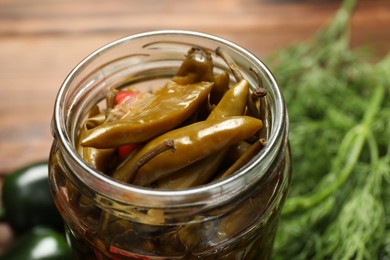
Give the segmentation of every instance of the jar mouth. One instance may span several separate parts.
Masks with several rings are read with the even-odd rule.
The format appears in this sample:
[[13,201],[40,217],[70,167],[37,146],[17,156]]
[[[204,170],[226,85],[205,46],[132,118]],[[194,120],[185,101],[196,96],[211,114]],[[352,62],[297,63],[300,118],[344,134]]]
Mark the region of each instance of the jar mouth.
[[[197,205],[210,205],[231,199],[234,194],[240,194],[241,190],[246,190],[263,178],[265,174],[287,139],[287,113],[282,95],[272,74],[263,62],[247,50],[231,42],[215,36],[199,32],[178,30],[161,30],[141,33],[119,39],[100,48],[89,55],[74,68],[66,78],[60,88],[55,102],[52,129],[53,135],[60,145],[60,149],[67,164],[72,165],[72,171],[79,180],[101,197],[108,198],[118,201],[135,205],[154,207],[179,207]],[[67,117],[73,110],[74,100],[78,99],[80,93],[74,92],[72,88],[76,85],[79,77],[91,64],[119,46],[122,46],[136,42],[141,42],[142,48],[154,48],[156,43],[181,41],[183,40],[192,45],[205,44],[209,47],[218,46],[225,48],[241,66],[249,65],[256,68],[267,83],[266,85],[270,107],[270,117],[267,123],[268,133],[267,145],[244,167],[231,176],[205,185],[179,190],[159,190],[131,185],[119,182],[110,177],[99,172],[88,166],[77,153],[70,131],[70,125],[76,123]]]

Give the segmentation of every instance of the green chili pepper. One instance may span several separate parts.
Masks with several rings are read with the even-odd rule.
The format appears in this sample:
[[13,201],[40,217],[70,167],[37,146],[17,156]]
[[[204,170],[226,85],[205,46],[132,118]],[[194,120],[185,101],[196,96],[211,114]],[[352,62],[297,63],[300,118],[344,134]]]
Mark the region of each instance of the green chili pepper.
[[15,232],[19,233],[38,225],[48,225],[59,230],[63,230],[63,221],[54,203],[50,190],[48,180],[48,163],[46,162],[39,162],[19,169],[5,176],[2,191],[3,206],[5,213],[5,218]]
[[[262,126],[262,121],[251,117],[241,116],[236,117],[229,117],[221,119],[201,121],[184,127],[175,129],[160,136],[147,143],[136,155],[122,165],[114,174],[114,178],[139,185],[148,185],[157,180],[173,172],[183,168],[197,161],[223,149],[228,147],[233,144],[248,138],[257,132]],[[172,140],[175,148],[175,154],[168,152],[163,152],[154,157],[144,165],[137,164],[147,153],[168,140]]]
[[0,260],[67,260],[72,259],[71,251],[69,246],[63,234],[51,229],[44,227],[35,227],[17,239],[1,256],[0,254]]
[[[159,189],[175,189],[192,187],[206,183],[214,174],[218,169],[229,149],[224,149],[182,169],[175,173],[171,174],[157,182],[156,187]],[[207,120],[212,120],[226,117],[243,115],[245,110],[249,88],[249,84],[246,80],[242,80],[227,91],[220,101],[208,117]]]
[[243,115],[247,104],[247,98],[249,90],[249,84],[247,80],[242,80],[233,87],[228,90],[217,105],[212,111],[206,120],[209,120],[226,117]]
[[[77,146],[78,151],[79,155],[83,157],[83,158],[91,167],[96,169],[102,172],[106,172],[107,171],[114,155],[115,151],[115,149],[99,149],[91,147],[85,147],[81,146],[80,141]],[[85,126],[80,130],[79,139],[82,140],[86,135],[88,130]]]
[[214,80],[213,67],[211,55],[201,48],[196,48],[194,47],[189,50],[186,57],[180,67],[176,74],[171,80],[181,85],[191,84],[201,82],[213,82]]
[[101,148],[111,148],[133,143],[138,143],[143,142],[160,134],[170,130],[182,122],[191,115],[206,98],[211,90],[213,84],[209,82],[203,82],[190,85],[179,85],[170,80],[167,85],[158,91],[153,95],[153,99],[148,106],[135,113],[131,113],[123,119],[105,123],[87,131],[86,137],[81,141],[81,145],[90,147]]
[[214,85],[212,90],[210,94],[209,101],[211,105],[215,105],[219,103],[225,93],[228,91],[230,83],[229,73],[225,72],[222,72],[222,73],[215,76],[214,79]]

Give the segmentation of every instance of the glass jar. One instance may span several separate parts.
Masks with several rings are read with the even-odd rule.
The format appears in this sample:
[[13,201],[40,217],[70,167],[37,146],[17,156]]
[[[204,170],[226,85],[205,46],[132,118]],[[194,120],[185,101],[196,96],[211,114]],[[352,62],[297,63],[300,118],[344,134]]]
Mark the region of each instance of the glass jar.
[[[248,51],[226,40],[202,33],[176,30],[141,33],[115,41],[95,51],[74,68],[65,80],[59,91],[55,104],[52,128],[54,139],[50,159],[49,179],[53,196],[65,223],[68,240],[74,252],[75,259],[266,259],[270,257],[278,220],[290,183],[290,156],[287,138],[288,119],[285,104],[273,76],[261,61]],[[120,88],[125,83],[140,86],[151,86],[174,75],[188,50],[195,45],[211,51],[216,71],[229,71],[224,61],[212,51],[221,46],[235,61],[246,79],[254,86],[258,83],[258,77],[247,68],[255,68],[267,90],[267,117],[265,121],[267,140],[266,146],[243,167],[230,177],[198,187],[172,191],[139,187],[118,182],[106,175],[89,167],[77,153],[76,142],[81,124],[93,106],[103,99],[108,87]]]

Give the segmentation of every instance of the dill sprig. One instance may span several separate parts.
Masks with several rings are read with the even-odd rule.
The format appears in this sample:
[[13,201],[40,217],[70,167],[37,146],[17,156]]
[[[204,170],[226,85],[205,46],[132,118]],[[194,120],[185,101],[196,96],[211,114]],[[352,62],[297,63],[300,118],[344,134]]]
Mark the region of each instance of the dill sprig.
[[390,258],[390,55],[375,63],[371,62],[372,56],[361,49],[351,49],[349,21],[357,0],[345,0],[331,22],[310,41],[289,47],[279,51],[269,58],[271,67],[285,96],[290,118],[290,143],[292,150],[293,171],[292,184],[289,195],[284,207],[275,245],[274,259],[385,259]]

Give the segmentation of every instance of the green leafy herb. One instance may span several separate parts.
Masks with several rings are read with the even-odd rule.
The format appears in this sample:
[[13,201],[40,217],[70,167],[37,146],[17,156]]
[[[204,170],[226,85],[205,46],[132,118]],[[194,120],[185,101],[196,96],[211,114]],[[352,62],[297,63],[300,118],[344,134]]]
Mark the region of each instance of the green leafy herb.
[[290,141],[293,159],[293,178],[289,196],[284,207],[275,245],[274,259],[390,259],[390,55],[374,63],[373,54],[361,49],[350,49],[349,20],[357,0],[344,0],[343,4],[329,25],[319,32],[311,41],[292,46],[282,50],[270,57],[270,64],[284,93],[290,116]]

